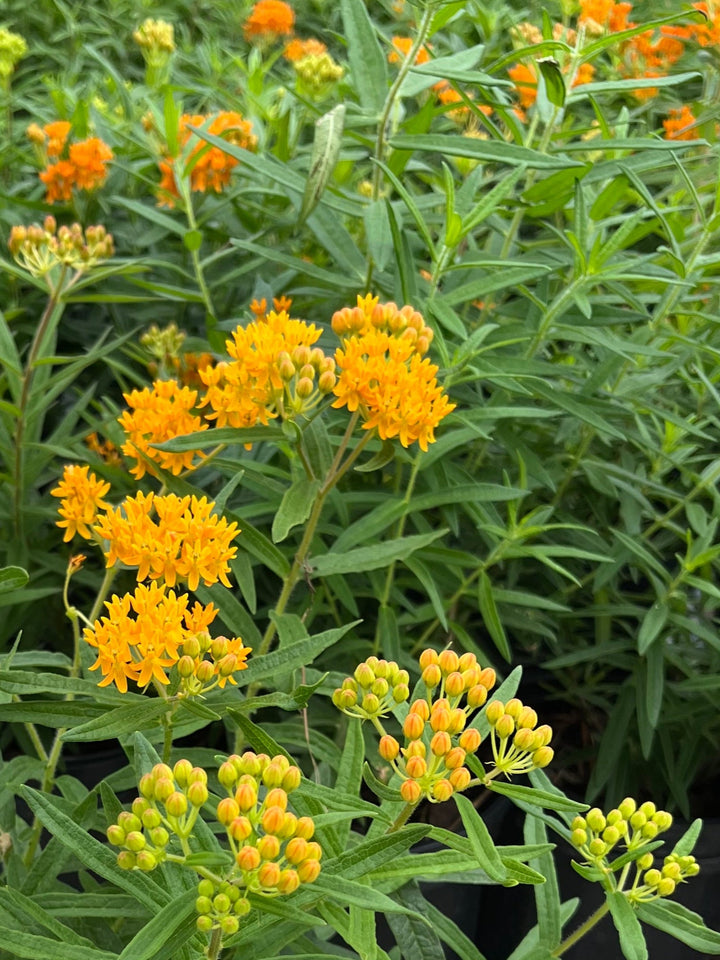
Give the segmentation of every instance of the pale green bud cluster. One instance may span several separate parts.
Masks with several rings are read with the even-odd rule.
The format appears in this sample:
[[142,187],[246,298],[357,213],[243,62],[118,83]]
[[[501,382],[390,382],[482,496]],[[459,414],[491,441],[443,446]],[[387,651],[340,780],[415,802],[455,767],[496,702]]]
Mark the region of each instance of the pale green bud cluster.
[[58,227],[54,217],[47,216],[42,226],[34,223],[28,227],[19,225],[12,227],[8,244],[9,249],[16,262],[35,276],[43,276],[61,265],[83,273],[114,254],[113,238],[102,225],[90,226],[83,230],[79,223]]
[[538,717],[536,712],[517,698],[513,698],[504,703],[498,700],[494,700],[488,704],[485,713],[491,732],[491,744],[496,767],[508,777],[514,774],[526,773],[534,769],[546,767],[553,760],[554,752],[549,745],[552,737],[552,729],[548,724],[538,726]]
[[329,53],[324,53],[309,54],[294,62],[294,67],[296,72],[298,89],[301,93],[316,101],[322,100],[329,95],[334,87],[344,75],[344,69],[332,59]]
[[336,707],[350,716],[364,720],[382,717],[390,713],[397,704],[407,701],[410,695],[408,671],[401,669],[395,661],[388,661],[372,656],[357,666],[353,676],[345,679],[340,687],[333,692],[332,700]]
[[27,52],[27,44],[24,38],[19,34],[13,32],[4,27],[0,27],[0,82],[7,85],[8,79],[14,70],[17,63],[24,57]]
[[162,363],[168,365],[170,360],[179,358],[182,347],[187,335],[176,326],[173,321],[167,327],[161,328],[154,324],[140,337],[140,343],[148,349],[152,356]]
[[279,373],[283,384],[282,396],[278,396],[277,401],[283,418],[290,419],[300,414],[309,414],[322,398],[331,393],[336,383],[336,366],[334,358],[326,355],[321,348],[300,344],[291,352],[283,351],[278,354],[277,361]]
[[176,665],[180,680],[179,696],[196,696],[204,695],[216,687],[224,688],[226,683],[237,684],[233,674],[246,668],[245,660],[251,649],[242,645],[242,641],[238,639],[231,640],[222,636],[213,638],[205,631],[187,638],[180,648],[180,655]]
[[657,810],[654,803],[648,801],[639,806],[633,798],[626,798],[617,808],[612,810],[606,815],[598,808],[591,809],[584,817],[580,816],[575,818],[571,826],[571,843],[582,852],[590,862],[601,860],[609,854],[618,842],[622,841],[628,850],[638,849],[668,829],[672,823],[672,817],[667,811]]
[[241,918],[250,911],[251,906],[247,898],[242,896],[237,886],[226,880],[217,883],[211,879],[203,878],[198,885],[198,894],[195,905],[198,914],[197,927],[202,932],[209,932],[218,927],[226,937],[238,932]]
[[653,867],[653,859],[652,854],[647,854],[636,861],[638,871],[635,884],[628,894],[631,901],[638,903],[645,902],[661,897],[671,896],[675,891],[678,884],[686,881],[687,877],[695,876],[700,872],[700,868],[694,856],[690,855],[682,856],[675,854],[671,854],[665,857],[662,868],[658,869]]
[[148,52],[162,52],[166,54],[170,54],[175,51],[174,28],[172,24],[160,19],[147,18],[133,33],[133,39],[146,56]]

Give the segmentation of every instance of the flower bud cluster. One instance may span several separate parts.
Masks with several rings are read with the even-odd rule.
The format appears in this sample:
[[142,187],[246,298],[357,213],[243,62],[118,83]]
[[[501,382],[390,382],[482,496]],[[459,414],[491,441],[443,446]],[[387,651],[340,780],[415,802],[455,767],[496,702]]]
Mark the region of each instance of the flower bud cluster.
[[545,767],[553,760],[554,752],[549,745],[553,732],[549,725],[538,726],[538,718],[536,712],[517,698],[513,698],[504,703],[499,700],[494,700],[487,705],[485,716],[490,726],[493,757],[496,768],[507,776],[526,773],[534,769]]
[[332,697],[334,705],[350,716],[360,718],[361,720],[379,718],[391,712],[397,704],[407,701],[410,695],[408,672],[399,668],[395,661],[388,661],[372,656],[357,666],[353,676],[345,679],[341,687],[335,690]]
[[311,817],[298,817],[288,809],[288,795],[301,784],[301,771],[281,755],[273,757],[248,751],[241,756],[231,755],[218,769],[218,778],[228,795],[219,802],[216,815],[219,822],[226,830],[235,860],[232,882],[250,892],[273,896],[292,893],[302,884],[315,881],[320,873],[321,846],[312,839],[315,828]]
[[378,330],[398,338],[408,339],[414,344],[415,352],[421,355],[426,354],[433,338],[433,332],[419,312],[409,305],[400,308],[393,302],[381,304],[378,297],[373,297],[369,294],[364,297],[358,295],[356,307],[345,307],[334,313],[331,322],[333,330],[340,339],[364,335],[371,330]]
[[27,52],[27,44],[23,36],[13,32],[4,27],[0,27],[0,82],[7,83],[10,76],[14,70],[17,62],[25,56]]
[[576,817],[571,824],[571,843],[584,854],[588,862],[595,863],[603,860],[621,840],[628,850],[636,850],[654,839],[672,825],[672,816],[665,811],[657,810],[654,803],[648,801],[639,806],[633,798],[627,797],[617,808],[612,810],[606,815],[598,808],[593,808],[584,815]]
[[229,639],[223,636],[212,638],[206,630],[186,639],[179,650],[180,656],[176,665],[180,680],[180,695],[197,696],[208,692],[217,686],[223,689],[227,682],[236,686],[234,674],[247,668],[246,659],[250,651],[250,647],[244,647],[241,638]]
[[310,53],[293,63],[297,76],[299,91],[315,100],[322,100],[331,92],[335,84],[343,77],[344,70],[326,51],[319,53]]
[[658,869],[653,867],[653,859],[652,854],[647,854],[637,860],[638,873],[635,884],[628,894],[631,901],[639,903],[644,902],[658,898],[671,896],[675,891],[678,884],[686,881],[688,877],[696,876],[700,871],[700,867],[693,855],[680,856],[676,854],[671,854],[665,857],[662,868]]
[[247,898],[242,896],[238,887],[228,880],[224,880],[218,883],[211,879],[205,878],[198,883],[198,894],[195,905],[198,916],[196,921],[198,930],[202,932],[209,932],[218,927],[224,936],[230,936],[238,931],[241,918],[250,911],[251,906]]
[[285,396],[279,406],[284,412],[284,416],[306,413],[314,407],[321,397],[331,393],[336,383],[335,362],[333,358],[325,355],[321,348],[300,344],[292,352],[282,351],[277,356],[277,366],[283,385]]
[[17,262],[35,276],[43,276],[61,264],[79,272],[89,270],[99,262],[112,256],[114,252],[113,238],[102,225],[90,226],[84,231],[78,223],[58,228],[54,217],[48,215],[42,225],[14,226],[11,230],[8,246],[12,255]]
[[161,19],[147,18],[133,33],[133,40],[142,50],[144,56],[151,57],[159,53],[170,54],[175,51],[174,32],[173,25]]
[[207,775],[204,769],[194,766],[187,759],[181,759],[172,768],[166,764],[156,764],[151,771],[142,777],[139,784],[140,796],[133,801],[131,810],[120,813],[117,822],[108,828],[107,837],[112,844],[123,848],[118,855],[118,864],[122,869],[152,871],[165,857],[172,832],[181,839],[187,839],[192,830],[201,806],[208,800]]

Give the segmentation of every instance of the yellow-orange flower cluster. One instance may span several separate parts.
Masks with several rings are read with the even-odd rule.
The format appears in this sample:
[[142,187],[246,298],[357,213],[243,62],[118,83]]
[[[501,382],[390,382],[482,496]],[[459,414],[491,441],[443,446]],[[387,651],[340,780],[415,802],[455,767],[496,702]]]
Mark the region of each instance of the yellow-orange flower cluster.
[[107,177],[107,163],[113,159],[113,153],[109,146],[96,136],[67,145],[71,124],[65,121],[57,121],[41,127],[33,123],[28,129],[28,137],[43,151],[46,160],[54,159],[38,176],[47,188],[46,203],[66,202],[72,199],[72,189],[91,191],[102,185]]
[[[102,671],[103,678],[98,685],[102,687],[114,683],[121,692],[127,692],[128,679],[143,688],[154,680],[166,686],[170,681],[166,670],[186,658],[195,664],[195,675],[204,693],[215,686],[224,686],[228,679],[234,683],[232,673],[244,669],[249,648],[244,647],[240,639],[218,638],[215,642],[209,638],[208,627],[218,614],[213,605],[203,606],[197,602],[190,608],[187,594],[178,595],[161,584],[152,581],[149,585],[139,584],[134,593],[106,601],[107,614],[84,630],[84,639],[97,650],[97,659],[90,669]],[[196,656],[201,644],[208,650],[222,654],[211,660]],[[186,652],[186,646],[196,657],[190,657]]]
[[193,413],[197,402],[197,391],[179,385],[176,380],[156,380],[151,389],[135,390],[123,396],[131,410],[126,410],[118,420],[127,437],[127,441],[122,448],[123,453],[137,462],[130,471],[139,481],[146,472],[157,475],[148,460],[154,461],[164,470],[169,470],[176,476],[183,470],[190,470],[197,466],[196,455],[202,460],[205,456],[199,451],[188,450],[180,453],[173,453],[155,449],[153,445],[193,432],[207,429],[208,425],[197,415]]
[[64,542],[70,541],[76,533],[88,540],[92,538],[91,526],[95,521],[99,510],[109,506],[103,499],[110,489],[110,484],[97,478],[94,473],[89,473],[89,466],[67,465],[64,469],[62,478],[57,487],[51,491],[51,495],[62,498],[58,511],[62,519],[55,525],[65,529]]
[[[106,563],[109,568],[117,562],[138,568],[137,580],[163,579],[168,586],[174,586],[178,580],[187,580],[189,589],[195,590],[201,581],[208,586],[218,581],[229,587],[229,562],[235,555],[238,549],[230,544],[239,532],[237,525],[211,513],[215,505],[204,497],[186,496],[181,498],[173,494],[157,497],[151,492],[126,498],[122,505],[99,516],[93,531],[102,539],[108,541]],[[157,520],[152,517],[153,509],[157,514]]]
[[[206,414],[207,419],[216,420],[218,426],[250,427],[276,417],[291,418],[308,410],[317,403],[320,397],[330,392],[335,384],[334,361],[314,345],[321,335],[320,329],[299,319],[293,319],[284,310],[257,313],[258,319],[235,330],[226,347],[232,360],[198,371],[208,390],[200,406],[210,405],[211,411]],[[264,302],[256,308],[264,311]]]
[[122,463],[120,452],[113,442],[106,438],[100,438],[97,432],[94,432],[85,437],[85,443],[90,451],[98,455],[106,464],[119,467]]
[[663,121],[663,125],[665,132],[665,139],[672,140],[691,140],[698,139],[699,135],[695,127],[696,119],[691,110],[686,104],[679,108],[671,108],[669,112],[669,117]]
[[292,35],[295,21],[295,15],[291,6],[281,0],[259,0],[254,5],[250,14],[244,23],[243,30],[246,40],[253,42],[258,40],[268,42],[272,42],[279,37]]
[[[212,146],[197,137],[196,142],[188,152],[184,150],[182,158],[168,155],[160,161],[161,181],[159,187],[159,203],[172,207],[179,194],[177,183],[177,167],[179,163],[191,165],[190,175],[190,187],[193,191],[206,192],[210,190],[220,192],[229,184],[232,171],[240,162],[218,147]],[[240,113],[224,111],[212,116],[184,114],[180,119],[178,131],[178,145],[181,150],[187,145],[192,133],[190,127],[202,127],[210,121],[207,129],[210,134],[223,137],[229,143],[253,152],[257,145],[257,137],[253,135],[250,122],[245,120]]]
[[[393,49],[388,53],[388,61],[391,63],[400,63],[405,60],[410,52],[414,41],[411,37],[392,36],[392,45]],[[414,63],[418,65],[428,62],[430,60],[429,47],[423,45],[417,52]]]
[[296,62],[301,60],[308,56],[320,56],[327,52],[327,46],[322,42],[314,38],[301,39],[299,38],[294,38],[286,44],[282,55],[290,62]]
[[[434,438],[434,429],[443,418],[454,409],[436,379],[437,367],[420,354],[429,346],[429,337],[421,332],[425,327],[421,315],[408,306],[399,311],[395,304],[378,305],[374,298],[358,298],[359,315],[375,314],[378,307],[387,313],[387,318],[378,327],[369,322],[357,332],[342,329],[354,311],[344,309],[333,316],[333,326],[343,339],[343,347],[338,349],[335,356],[339,374],[334,391],[335,396],[334,407],[347,406],[350,411],[360,410],[366,430],[376,429],[383,440],[398,437],[404,448],[417,441],[423,451]],[[393,326],[394,322],[400,325],[396,335]]]

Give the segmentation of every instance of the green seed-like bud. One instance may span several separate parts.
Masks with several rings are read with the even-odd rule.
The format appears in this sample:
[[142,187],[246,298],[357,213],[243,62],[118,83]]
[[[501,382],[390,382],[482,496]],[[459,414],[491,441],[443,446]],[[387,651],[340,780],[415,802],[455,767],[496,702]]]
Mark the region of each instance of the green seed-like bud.
[[212,930],[214,921],[209,915],[201,915],[197,917],[196,926],[199,932],[206,933],[210,932]]
[[117,824],[113,824],[109,826],[106,834],[109,842],[116,846],[122,846],[125,842],[125,831]]
[[[215,891],[214,883],[210,880],[204,877],[198,884],[198,895],[201,897],[212,898]],[[198,911],[202,913],[206,911]]]
[[382,678],[377,678],[372,685],[371,692],[380,698],[383,698],[389,692],[389,685],[386,679]]
[[635,813],[637,806],[636,802],[633,798],[629,797],[622,801],[618,808],[624,818],[628,819]]
[[607,851],[607,845],[599,838],[595,838],[590,843],[588,849],[593,857],[603,857]]
[[380,710],[380,702],[377,696],[371,693],[364,696],[362,702],[362,709],[369,715],[376,715]]
[[152,829],[149,835],[151,841],[155,847],[160,848],[166,846],[169,841],[169,833],[164,827],[159,826]]
[[657,888],[658,894],[662,897],[670,896],[675,892],[676,886],[676,882],[672,879],[665,877],[659,881]]
[[606,828],[606,820],[602,812],[599,808],[592,808],[585,816],[588,826],[588,827],[596,833],[600,833]]
[[407,683],[396,683],[392,689],[392,696],[395,703],[399,703],[406,702],[410,696],[410,690]]
[[210,914],[213,909],[213,903],[209,896],[198,896],[195,902],[195,909],[198,914]]
[[619,821],[623,819],[621,812],[617,809],[612,809],[607,815],[607,824],[610,826],[615,826]]
[[375,680],[375,675],[373,671],[370,667],[367,662],[359,664],[354,673],[354,678],[361,687],[370,688]]
[[192,657],[185,655],[178,660],[176,665],[179,676],[184,679],[187,679],[193,676],[195,672],[195,662]]
[[122,811],[118,817],[118,824],[126,833],[130,833],[132,831],[142,831],[142,822],[136,815],[128,811]]
[[154,796],[155,779],[151,773],[146,773],[141,778],[139,782],[139,791],[142,796],[151,800]]
[[168,815],[174,817],[181,817],[186,813],[188,805],[188,798],[182,793],[175,790],[165,801],[165,808]]
[[640,811],[644,814],[647,819],[651,818],[656,812],[656,808],[655,804],[651,801],[646,801],[639,807]]
[[229,936],[238,932],[240,924],[238,918],[234,916],[225,916],[220,923],[220,927],[224,935]]
[[149,809],[150,809],[150,804],[148,800],[142,797],[136,797],[132,804],[132,811],[137,817],[142,818],[143,813]]
[[215,911],[220,914],[227,913],[230,908],[230,902],[229,897],[225,894],[220,893],[214,897],[212,904]]
[[573,820],[571,824],[571,830],[586,829],[587,823],[584,817],[580,816],[576,816]]
[[617,843],[620,838],[620,833],[616,826],[608,826],[602,833],[602,839],[611,846]]
[[230,790],[234,788],[237,783],[238,778],[238,774],[234,764],[229,761],[225,761],[220,766],[218,770],[218,780],[223,787]]
[[238,899],[234,905],[234,911],[236,915],[241,917],[246,915],[250,912],[251,908],[251,904],[245,897]]
[[658,827],[653,821],[648,821],[642,828],[641,832],[643,837],[650,840],[654,839],[657,835],[659,831]]
[[144,849],[146,845],[146,839],[143,833],[138,831],[134,831],[127,834],[125,841],[125,843],[128,849],[136,853]]
[[128,850],[123,850],[118,853],[117,859],[117,863],[120,868],[126,870],[132,870],[136,865],[136,858],[135,854]]
[[587,843],[588,836],[586,831],[582,829],[577,829],[572,831],[570,839],[574,847],[581,848]]
[[641,830],[645,825],[647,821],[647,817],[642,811],[638,810],[630,817],[630,823],[634,830]]
[[641,871],[645,871],[649,870],[652,866],[654,858],[652,853],[646,853],[637,859],[636,863],[638,867]]
[[664,865],[661,872],[663,877],[668,877],[674,880],[678,880],[681,877],[682,871],[681,865],[676,862],[671,862]]
[[662,878],[661,872],[654,868],[646,872],[643,877],[643,881],[647,886],[654,887],[659,883]]
[[136,864],[139,869],[146,872],[153,870],[157,865],[157,857],[149,851],[145,849],[138,852],[136,856]]
[[671,814],[665,811],[658,811],[653,815],[652,820],[657,826],[659,831],[662,832],[666,831],[672,825],[673,819]]
[[294,765],[289,767],[282,778],[281,787],[287,794],[298,788],[301,784],[302,776],[300,769]]

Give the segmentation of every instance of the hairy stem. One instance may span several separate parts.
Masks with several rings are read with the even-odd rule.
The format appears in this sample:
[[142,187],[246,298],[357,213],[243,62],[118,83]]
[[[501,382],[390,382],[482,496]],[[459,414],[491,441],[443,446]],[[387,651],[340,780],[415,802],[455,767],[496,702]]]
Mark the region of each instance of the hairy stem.
[[573,946],[593,928],[609,911],[609,905],[606,901],[572,934],[565,939],[551,954],[552,957],[559,957]]

